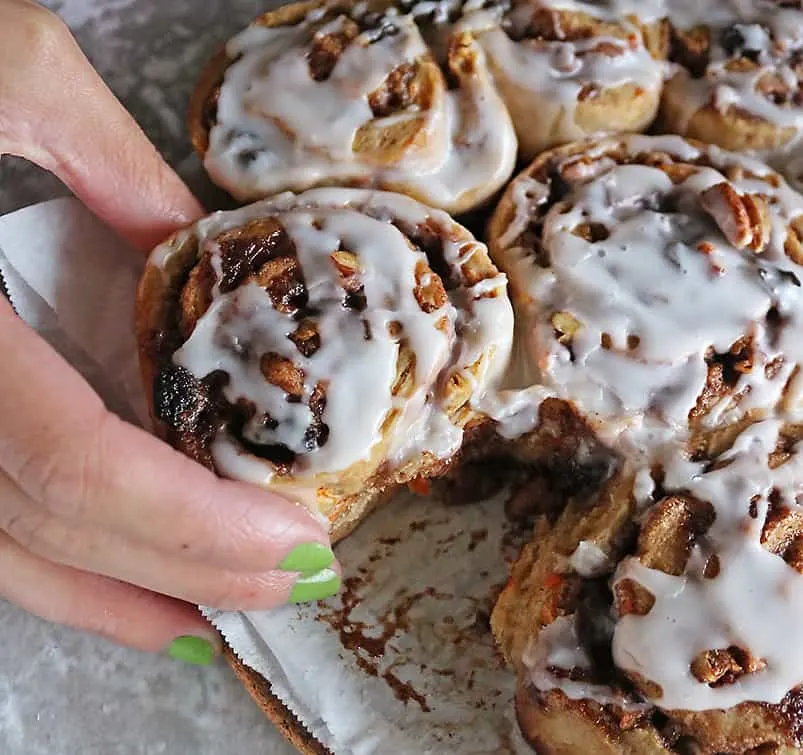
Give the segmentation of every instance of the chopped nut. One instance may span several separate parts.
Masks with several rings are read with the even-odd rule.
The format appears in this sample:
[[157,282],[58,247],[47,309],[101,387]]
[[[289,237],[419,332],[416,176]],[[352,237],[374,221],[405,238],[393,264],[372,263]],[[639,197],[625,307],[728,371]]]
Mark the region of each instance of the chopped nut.
[[573,336],[581,330],[582,324],[568,312],[563,311],[552,314],[551,323],[555,330],[559,335],[558,339],[560,343],[565,344],[571,342]]
[[615,605],[619,616],[633,615],[642,616],[647,615],[655,604],[655,597],[643,586],[631,579],[623,579],[615,583],[614,590]]
[[750,653],[733,646],[726,649],[718,649],[703,651],[693,660],[690,669],[697,680],[713,687],[734,683],[742,676],[762,670],[766,665],[765,661],[754,658]]
[[750,221],[752,230],[752,240],[749,247],[758,254],[762,253],[766,248],[770,240],[771,228],[771,219],[769,206],[765,197],[757,194],[745,194],[742,199]]
[[338,251],[331,254],[330,258],[338,271],[343,277],[350,277],[363,271],[358,258],[354,253],[347,251]]
[[610,236],[608,229],[602,223],[581,223],[572,230],[572,234],[581,238],[590,243],[595,243],[606,240]]
[[416,287],[414,291],[415,298],[423,311],[428,314],[440,309],[447,303],[448,298],[441,279],[422,261],[417,264],[415,273],[416,281]]
[[299,352],[305,357],[310,358],[320,347],[321,341],[317,326],[313,320],[307,319],[301,321],[295,331],[287,337],[296,345]]
[[748,247],[757,253],[763,251],[768,243],[771,230],[769,208],[765,198],[760,195],[740,195],[728,182],[722,182],[705,190],[701,196],[701,205],[714,220],[728,241],[739,249]]
[[787,256],[795,263],[803,265],[803,216],[799,216],[791,222],[784,245],[784,249]]
[[299,397],[304,394],[304,371],[294,365],[292,361],[272,352],[263,355],[260,362],[261,371],[267,381],[281,388],[288,394]]
[[638,540],[637,556],[645,566],[676,576],[684,572],[695,541],[708,530],[714,520],[714,510],[710,504],[687,496],[673,495],[663,500],[652,509],[644,520]]
[[675,185],[682,183],[699,171],[698,166],[684,163],[668,162],[670,163],[661,164],[657,166],[666,174]]

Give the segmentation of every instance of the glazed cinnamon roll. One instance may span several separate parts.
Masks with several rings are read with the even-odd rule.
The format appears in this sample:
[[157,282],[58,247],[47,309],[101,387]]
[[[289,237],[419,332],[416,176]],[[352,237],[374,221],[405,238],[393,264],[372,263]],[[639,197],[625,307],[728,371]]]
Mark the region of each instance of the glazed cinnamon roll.
[[426,41],[414,17],[386,0],[352,3],[341,0],[318,0],[293,4],[265,14],[229,42],[202,75],[192,99],[189,121],[193,142],[211,178],[241,201],[252,200],[286,190],[298,191],[322,185],[376,186],[409,194],[433,206],[455,213],[471,210],[494,194],[512,174],[516,155],[516,140],[510,118],[493,84],[483,51],[470,35],[450,32],[447,21],[432,21]]
[[675,67],[663,94],[660,118],[662,128],[666,131],[700,139],[729,149],[754,152],[783,170],[790,154],[800,146],[803,133],[803,102],[801,91],[803,80],[803,11],[799,3],[776,0],[726,0],[716,3],[702,3],[689,0],[675,0],[669,7],[673,31],[671,57]]
[[457,25],[471,30],[485,51],[497,85],[513,119],[522,156],[530,160],[545,149],[603,132],[642,131],[652,123],[659,104],[669,39],[663,1],[659,0],[608,0],[594,3],[557,0],[513,0],[505,5],[483,4],[483,10],[464,10],[464,17]]
[[599,496],[572,501],[553,524],[542,518],[536,529],[536,539],[525,548],[493,613],[493,627],[520,674],[515,708],[524,734],[539,753],[799,753],[802,747],[800,710],[803,703],[803,656],[789,634],[803,616],[803,529],[798,502],[803,491],[803,428],[774,417],[748,426],[722,451],[696,463],[678,446],[653,457],[652,485],[634,485],[633,476],[622,474],[611,480]]
[[507,274],[530,378],[576,409],[615,456],[609,472],[597,489],[565,496],[537,519],[534,538],[520,556],[493,612],[493,631],[518,674],[517,712],[523,731],[538,752],[681,753],[799,752],[803,662],[780,634],[803,619],[803,523],[798,509],[803,486],[800,366],[803,362],[803,257],[800,252],[803,198],[763,163],[676,137],[628,136],[570,145],[545,153],[510,185],[490,225],[492,257]]
[[631,136],[570,145],[545,153],[511,183],[490,224],[490,247],[493,258],[510,277],[510,289],[532,378],[574,403],[600,433],[614,443],[629,439],[637,449],[662,427],[670,434],[701,434],[779,409],[797,413],[803,406],[803,381],[798,374],[803,358],[803,342],[795,334],[803,323],[799,301],[802,267],[803,200],[773,170],[753,160],[674,137]]
[[506,293],[506,280],[489,260],[485,247],[446,215],[399,195],[364,190],[320,189],[298,195],[286,194],[230,212],[216,213],[177,233],[152,253],[141,283],[137,307],[137,327],[142,367],[156,430],[173,446],[223,476],[262,485],[300,501],[329,518],[335,540],[348,532],[370,509],[401,484],[443,472],[468,436],[488,420],[475,406],[506,366],[512,333],[512,313]]

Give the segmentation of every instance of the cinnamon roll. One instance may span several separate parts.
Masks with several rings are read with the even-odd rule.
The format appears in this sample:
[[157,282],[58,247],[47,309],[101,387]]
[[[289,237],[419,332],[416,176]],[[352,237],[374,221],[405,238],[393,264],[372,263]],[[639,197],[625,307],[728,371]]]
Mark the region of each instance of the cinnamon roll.
[[232,39],[203,73],[192,98],[189,121],[193,143],[212,179],[241,201],[254,200],[285,190],[299,191],[323,185],[375,186],[405,193],[455,214],[470,210],[492,196],[511,176],[516,158],[516,138],[510,118],[494,86],[483,51],[470,34],[452,32],[447,20],[432,20],[427,31],[418,27],[424,22],[386,0],[352,3],[341,0],[317,0],[290,5],[265,14]]
[[489,232],[492,257],[507,275],[531,378],[577,406],[598,433],[615,443],[630,441],[635,449],[657,442],[654,433],[685,434],[708,443],[712,431],[758,417],[776,409],[798,413],[803,407],[803,382],[797,366],[803,362],[803,343],[795,334],[803,324],[800,301],[803,200],[773,171],[760,162],[675,137],[634,136],[568,145],[543,154],[510,185],[492,219]]
[[498,88],[513,118],[522,157],[530,160],[545,149],[603,132],[643,131],[652,123],[659,105],[669,41],[669,32],[662,0],[607,0],[593,3],[558,0],[513,0],[509,4],[496,10],[466,11],[460,25],[472,30],[486,54]]
[[511,184],[490,224],[492,257],[507,274],[530,378],[576,409],[615,456],[606,477],[595,490],[570,493],[537,518],[534,540],[525,547],[493,612],[492,623],[498,642],[518,673],[517,713],[523,732],[539,753],[752,753],[801,751],[803,657],[782,636],[803,617],[803,520],[798,512],[803,486],[800,366],[803,362],[803,256],[799,255],[803,199],[764,163],[676,137],[626,136],[570,145],[545,153]]
[[799,148],[803,131],[803,12],[799,3],[779,0],[725,0],[715,3],[702,3],[689,0],[675,0],[669,6],[673,31],[671,58],[676,67],[664,90],[659,122],[664,130],[699,139],[729,149],[754,152],[782,171],[790,154]]
[[287,193],[234,211],[213,214],[170,238],[152,253],[140,286],[137,305],[137,328],[142,368],[156,430],[170,444],[222,476],[262,485],[302,502],[330,519],[333,538],[343,537],[375,505],[401,484],[439,474],[446,469],[465,439],[488,421],[475,406],[505,368],[512,338],[512,311],[506,293],[506,280],[489,260],[486,248],[446,215],[399,195],[365,190],[319,189],[296,195]]

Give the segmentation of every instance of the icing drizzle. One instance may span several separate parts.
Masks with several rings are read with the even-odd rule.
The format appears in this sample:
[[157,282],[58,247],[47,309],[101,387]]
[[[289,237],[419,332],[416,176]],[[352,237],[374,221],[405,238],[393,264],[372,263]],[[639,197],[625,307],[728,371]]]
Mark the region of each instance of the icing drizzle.
[[[151,264],[166,266],[175,250],[194,237],[202,254],[208,254],[215,276],[211,304],[199,318],[190,336],[173,355],[173,362],[201,380],[220,370],[228,376],[223,392],[230,404],[245,400],[255,407],[249,420],[235,437],[225,430],[218,433],[210,447],[217,469],[226,476],[263,485],[277,478],[276,464],[248,451],[255,447],[281,447],[293,453],[292,478],[314,489],[316,475],[333,475],[361,463],[366,477],[382,463],[401,464],[422,452],[446,459],[460,447],[463,423],[473,415],[456,405],[452,384],[470,384],[469,407],[495,382],[508,357],[513,317],[503,274],[471,266],[486,255],[485,248],[446,215],[399,195],[364,190],[318,189],[299,195],[286,194],[233,211],[217,213],[201,220],[172,243],[155,249]],[[306,293],[302,304],[287,308],[256,280],[229,289],[221,285],[221,234],[267,218],[276,221],[291,243]],[[442,240],[443,262],[449,277],[448,291],[443,294],[426,255],[411,240],[423,225]],[[266,379],[265,360],[293,365],[300,385],[288,393],[287,385]],[[412,355],[410,379],[403,390],[398,383],[402,352]],[[314,327],[316,340],[313,350],[298,345],[300,326]]]
[[286,189],[303,190],[324,183],[379,184],[386,188],[403,188],[429,204],[453,211],[464,211],[486,199],[508,179],[515,165],[516,141],[510,118],[492,83],[482,51],[469,36],[455,41],[444,65],[457,84],[449,88],[412,15],[390,7],[380,15],[358,5],[346,13],[333,4],[312,11],[296,25],[270,27],[254,24],[229,41],[226,49],[231,61],[219,93],[215,126],[211,130],[204,164],[213,178],[241,199],[252,199]]
[[[800,422],[803,403],[797,371],[803,362],[802,258],[796,252],[796,222],[803,214],[803,199],[762,163],[711,147],[697,147],[678,137],[635,137],[602,140],[581,150],[560,152],[539,172],[528,170],[510,187],[511,221],[496,239],[496,259],[509,275],[520,330],[526,333],[531,382],[544,385],[555,395],[573,403],[623,459],[624,472],[635,476],[634,498],[643,518],[670,495],[688,496],[711,509],[713,523],[693,541],[687,561],[675,575],[649,567],[635,555],[616,565],[595,559],[590,574],[612,573],[612,589],[634,582],[653,597],[652,607],[642,614],[624,610],[614,616],[613,649],[615,665],[634,679],[650,681],[642,697],[664,709],[703,710],[725,708],[749,701],[776,703],[803,681],[803,656],[782,637],[803,615],[803,577],[794,558],[766,545],[768,521],[800,517],[803,470],[792,427]],[[571,617],[562,617],[540,631],[526,659],[534,686],[623,707],[615,692],[568,677],[573,662],[581,672],[590,662],[566,651],[581,652]],[[728,683],[706,683],[691,671],[701,653],[735,648],[749,654],[752,664]],[[691,461],[695,437],[712,444],[726,425],[735,428],[725,451],[714,444],[713,459]],[[709,391],[712,365],[731,364],[724,390]],[[582,542],[569,563],[582,576],[586,566]],[[748,208],[762,217],[749,231],[738,219]],[[659,493],[649,469],[664,470]],[[716,575],[706,568],[716,555]]]

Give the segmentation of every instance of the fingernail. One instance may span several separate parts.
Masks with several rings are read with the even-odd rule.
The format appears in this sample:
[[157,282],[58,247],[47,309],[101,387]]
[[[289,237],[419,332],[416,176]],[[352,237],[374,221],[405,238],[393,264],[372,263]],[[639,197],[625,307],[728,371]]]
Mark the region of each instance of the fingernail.
[[334,561],[334,552],[327,546],[317,542],[298,544],[281,562],[278,568],[284,571],[296,571],[306,573],[317,572],[330,566]]
[[316,601],[332,596],[339,591],[341,584],[341,578],[335,571],[325,568],[315,573],[302,575],[296,582],[289,596],[289,603],[300,603]]
[[179,637],[172,642],[168,649],[168,655],[174,659],[194,665],[205,666],[211,664],[215,656],[215,650],[213,644],[208,640],[203,638],[188,635]]

